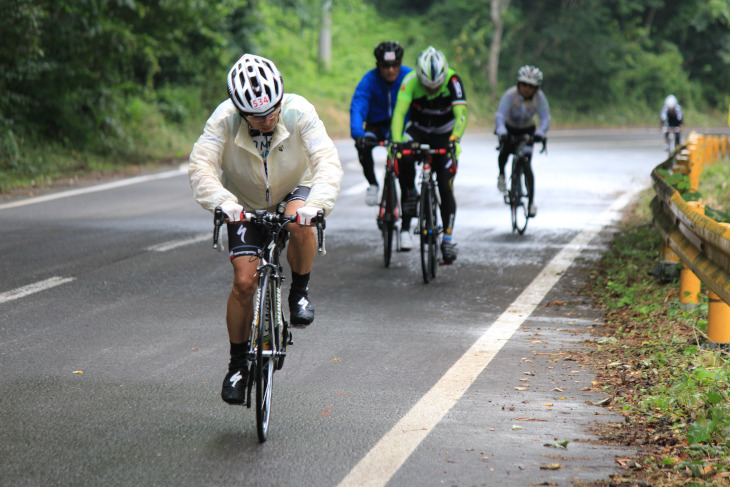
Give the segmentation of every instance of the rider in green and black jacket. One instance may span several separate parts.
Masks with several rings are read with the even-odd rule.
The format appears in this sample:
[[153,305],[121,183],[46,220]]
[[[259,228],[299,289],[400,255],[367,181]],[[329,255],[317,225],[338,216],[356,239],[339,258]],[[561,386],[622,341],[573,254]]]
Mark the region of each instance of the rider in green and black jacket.
[[[460,141],[465,129],[467,120],[466,99],[462,81],[456,72],[450,68],[443,53],[431,46],[418,55],[415,72],[410,73],[404,78],[399,91],[391,125],[391,135],[394,142],[401,142],[408,139],[429,144],[431,148],[448,148],[452,141],[455,145],[457,160],[460,152]],[[441,203],[441,214],[445,229],[441,247],[444,263],[451,263],[457,257],[457,248],[452,238],[456,209],[456,203],[453,192],[453,181],[457,171],[457,161],[448,154],[433,156],[432,167],[437,176]],[[412,238],[410,232],[410,219],[415,216],[418,197],[415,185],[415,166],[412,158],[402,157],[399,166],[399,177],[403,215],[403,224],[401,234],[401,250],[412,249]],[[405,118],[410,109],[410,122],[405,127]]]

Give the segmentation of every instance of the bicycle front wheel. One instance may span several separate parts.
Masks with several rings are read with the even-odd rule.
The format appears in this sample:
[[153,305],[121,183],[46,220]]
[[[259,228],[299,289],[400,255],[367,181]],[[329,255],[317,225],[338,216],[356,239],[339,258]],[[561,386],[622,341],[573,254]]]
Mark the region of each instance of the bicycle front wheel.
[[526,230],[529,212],[529,206],[524,178],[524,172],[519,165],[513,171],[510,183],[510,203],[512,226],[513,232],[517,231],[521,236]]
[[392,176],[386,175],[381,205],[382,223],[383,251],[384,264],[386,268],[389,267],[391,259],[396,215],[395,210],[397,204],[396,197],[395,182]]
[[269,426],[273,383],[273,376],[275,368],[274,356],[276,345],[276,337],[274,325],[275,307],[275,282],[270,269],[264,268],[259,279],[259,299],[257,303],[256,321],[254,325],[256,345],[255,370],[257,432],[260,441],[264,442],[267,438]]
[[421,197],[419,209],[419,223],[420,247],[422,270],[422,275],[425,283],[429,283],[431,279],[435,278],[438,264],[438,258],[436,218],[436,211],[435,196],[433,193],[433,188],[427,184],[423,184],[421,190]]

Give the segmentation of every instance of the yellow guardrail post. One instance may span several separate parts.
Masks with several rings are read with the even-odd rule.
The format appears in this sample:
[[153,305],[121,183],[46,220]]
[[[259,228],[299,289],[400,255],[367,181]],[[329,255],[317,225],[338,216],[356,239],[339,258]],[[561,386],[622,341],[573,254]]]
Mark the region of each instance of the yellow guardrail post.
[[688,305],[691,304],[699,304],[699,296],[701,284],[700,280],[689,267],[683,264],[680,274],[680,303]]
[[703,155],[704,151],[702,151],[700,143],[695,139],[692,146],[689,146],[688,166],[690,187],[692,191],[697,191],[699,187],[699,182],[702,171],[703,161]]
[[[693,271],[692,269],[685,264],[683,264],[680,273],[680,303],[685,304],[698,304],[701,285],[701,281]],[[693,210],[704,214],[704,203],[697,201],[693,201],[685,203]]]
[[[709,299],[708,312],[708,337],[711,342],[716,343],[730,343],[730,306],[725,302],[713,291],[709,290],[708,295]],[[720,225],[726,229],[730,229],[730,223],[721,222]]]
[[719,296],[710,290],[709,292],[708,327],[708,337],[711,342],[716,343],[730,343],[730,306],[721,300]]

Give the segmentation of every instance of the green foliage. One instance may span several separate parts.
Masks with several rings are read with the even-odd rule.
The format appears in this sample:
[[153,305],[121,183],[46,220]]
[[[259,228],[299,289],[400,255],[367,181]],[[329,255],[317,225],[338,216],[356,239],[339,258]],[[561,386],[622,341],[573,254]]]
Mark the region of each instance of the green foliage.
[[726,222],[730,223],[730,192],[727,185],[730,181],[730,161],[726,159],[715,164],[707,165],[703,170],[700,180],[699,190],[703,195],[703,199],[706,203],[705,214],[717,221]]
[[[66,150],[133,161],[161,151],[148,146],[159,142],[151,133],[199,124],[226,95],[224,76],[231,64],[246,50],[272,58],[283,71],[286,89],[306,96],[317,106],[332,135],[347,135],[349,101],[357,81],[374,63],[372,48],[384,39],[396,39],[406,47],[405,64],[412,65],[419,51],[431,44],[445,52],[452,67],[462,76],[469,102],[469,127],[491,128],[495,108],[486,74],[494,31],[489,1],[341,0],[332,3],[332,59],[330,72],[323,72],[318,62],[318,45],[322,0],[200,0],[193,2],[141,0],[0,0],[7,21],[0,25],[0,171],[38,168],[31,147],[41,142],[55,153]],[[655,124],[661,101],[670,91],[678,95],[690,123],[714,122],[713,109],[724,118],[730,97],[724,85],[730,74],[730,4],[726,1],[617,0],[612,2],[512,0],[504,14],[504,30],[501,47],[498,90],[510,86],[520,64],[537,64],[545,73],[545,88],[553,111],[553,126]],[[169,149],[178,154],[192,142]]]
[[4,120],[14,131],[31,137],[38,136],[80,149],[88,149],[111,153],[124,152],[129,138],[133,136],[124,124],[126,104],[138,97],[154,98],[154,92],[167,86],[192,86],[204,82],[211,73],[218,74],[223,50],[228,40],[225,34],[225,20],[230,8],[224,3],[207,0],[191,3],[123,0],[103,2],[92,0],[69,0],[43,3],[12,0],[0,0],[7,4],[21,4],[21,9],[5,8],[16,14],[17,23],[3,28],[9,31],[2,39],[13,44],[0,58],[0,109],[13,117]]
[[692,191],[689,175],[678,172],[673,172],[663,169],[658,169],[657,172],[664,177],[664,181],[678,191],[685,201],[699,201],[702,196],[698,191]]

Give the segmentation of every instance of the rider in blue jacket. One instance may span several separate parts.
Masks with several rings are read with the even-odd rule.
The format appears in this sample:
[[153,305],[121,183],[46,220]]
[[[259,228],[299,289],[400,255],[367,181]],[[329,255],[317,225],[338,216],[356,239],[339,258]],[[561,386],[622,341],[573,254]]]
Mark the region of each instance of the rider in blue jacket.
[[402,80],[412,69],[406,66],[401,66],[404,50],[402,46],[396,41],[386,41],[379,44],[374,50],[376,61],[376,67],[366,73],[358,84],[352,98],[350,109],[351,135],[354,140],[365,177],[370,185],[366,194],[366,205],[377,205],[379,189],[374,170],[374,163],[372,153],[373,146],[367,144],[366,138],[378,141],[382,141],[390,138],[390,130],[391,120],[399,89]]

